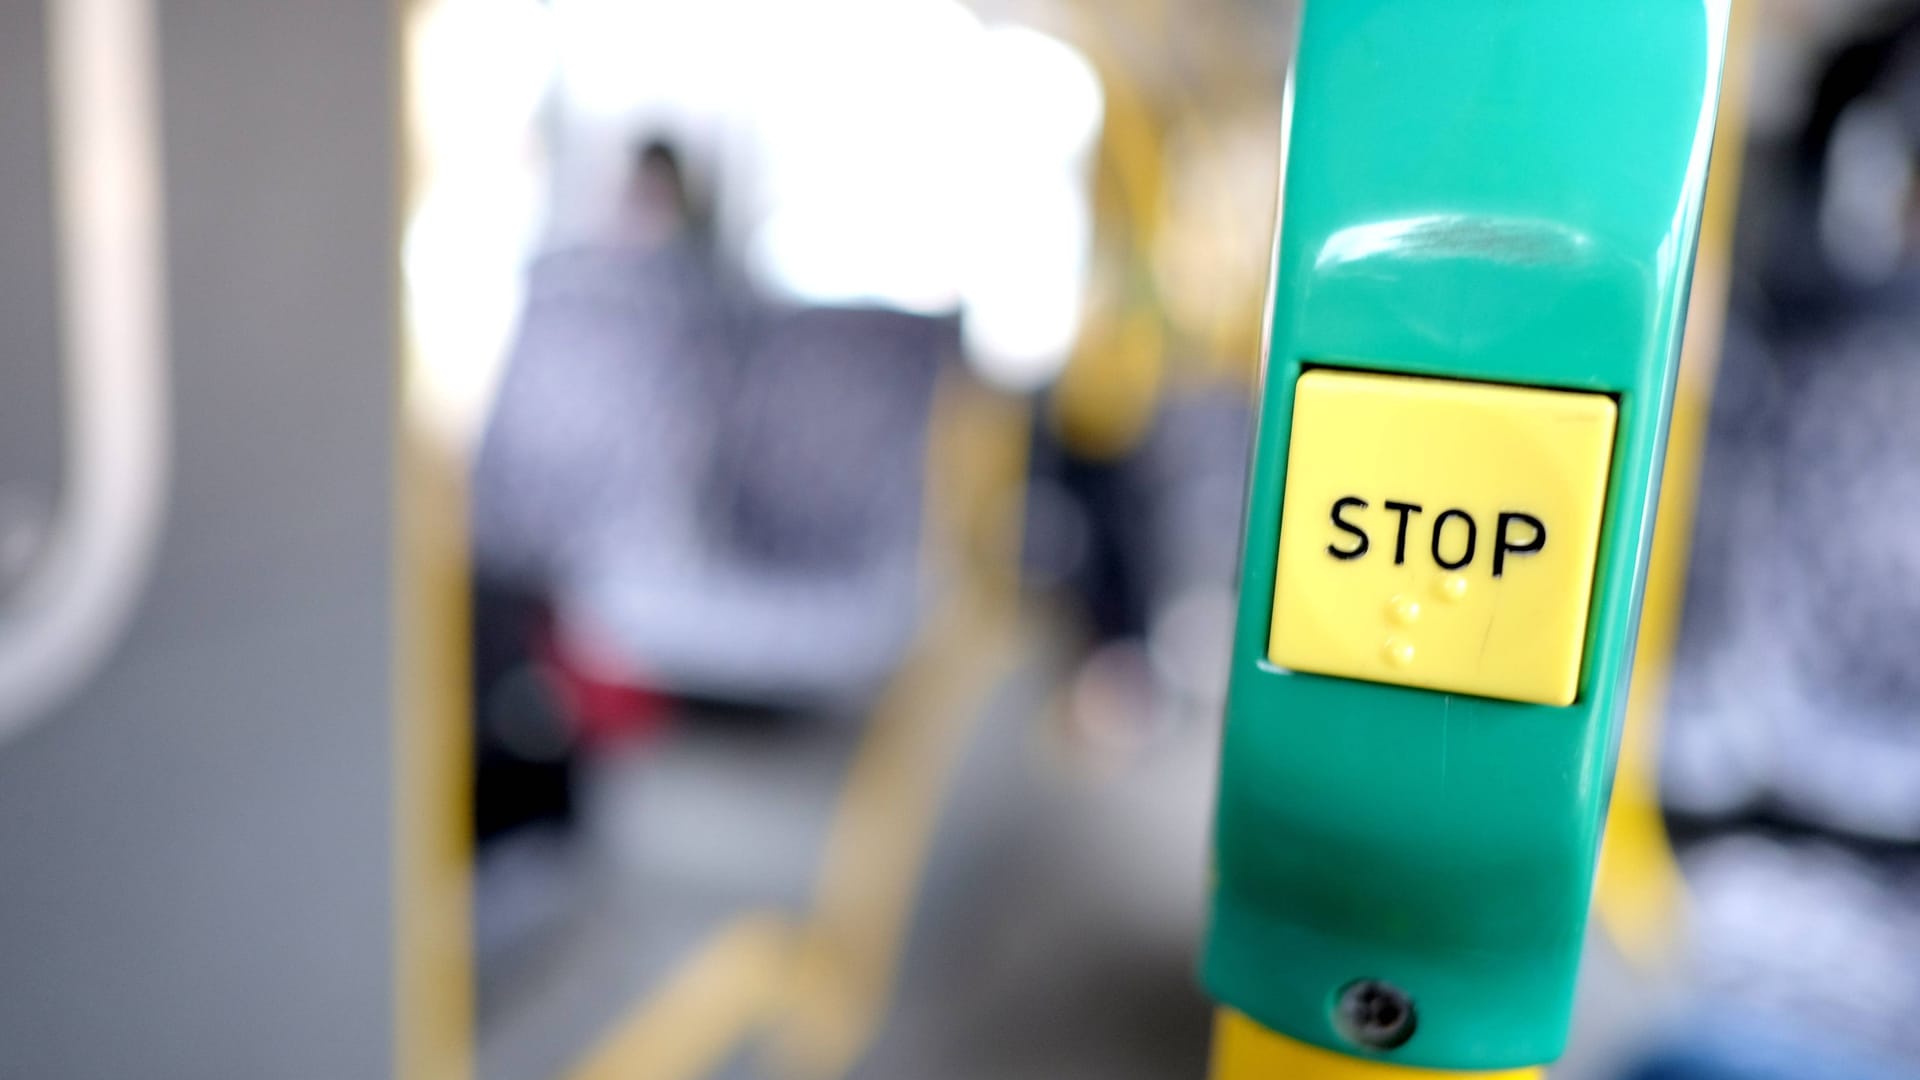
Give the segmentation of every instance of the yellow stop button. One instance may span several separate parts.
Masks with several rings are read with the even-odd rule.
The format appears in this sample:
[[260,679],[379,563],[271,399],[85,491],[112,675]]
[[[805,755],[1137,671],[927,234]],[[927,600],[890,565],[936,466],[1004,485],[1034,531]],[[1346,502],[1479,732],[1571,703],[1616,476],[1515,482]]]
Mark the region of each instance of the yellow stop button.
[[1604,395],[1318,369],[1304,374],[1297,383],[1269,649],[1270,660],[1291,670],[1557,706],[1576,699],[1617,418],[1616,402]]

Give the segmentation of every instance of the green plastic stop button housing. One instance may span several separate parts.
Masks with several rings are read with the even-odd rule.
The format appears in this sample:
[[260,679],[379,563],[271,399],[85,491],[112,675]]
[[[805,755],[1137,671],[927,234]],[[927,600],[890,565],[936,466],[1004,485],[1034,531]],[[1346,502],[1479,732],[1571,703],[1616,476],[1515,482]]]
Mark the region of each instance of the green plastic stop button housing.
[[[1205,983],[1220,1002],[1289,1037],[1345,1053],[1433,1069],[1496,1070],[1550,1063],[1565,1044],[1635,639],[1725,51],[1729,0],[1307,0],[1290,91],[1284,194],[1222,760]],[[1454,443],[1488,436],[1470,408],[1481,388],[1518,404],[1580,395],[1583,438],[1610,449],[1610,461],[1580,474],[1593,496],[1563,495],[1573,510],[1539,511],[1519,481],[1555,488],[1530,467],[1560,440],[1552,418],[1515,421],[1531,448],[1475,456]],[[1337,1017],[1344,989],[1372,979],[1404,992],[1417,1010],[1411,1037],[1391,1051],[1358,1039]],[[1477,670],[1486,649],[1524,658],[1532,647],[1514,623],[1557,611],[1551,679]],[[1461,412],[1456,422],[1420,414],[1422,395]],[[1471,588],[1475,606],[1449,616],[1445,604]],[[1367,397],[1385,394],[1402,412],[1396,421]]]

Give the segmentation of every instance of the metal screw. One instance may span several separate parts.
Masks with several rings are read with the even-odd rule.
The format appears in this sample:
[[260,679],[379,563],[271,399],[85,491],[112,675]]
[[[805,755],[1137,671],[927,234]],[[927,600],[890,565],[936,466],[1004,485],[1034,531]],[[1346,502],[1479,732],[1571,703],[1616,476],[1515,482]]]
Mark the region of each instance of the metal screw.
[[1378,1051],[1394,1050],[1405,1045],[1414,1035],[1417,1025],[1417,1012],[1413,1000],[1404,992],[1391,984],[1377,980],[1363,980],[1352,984],[1342,991],[1335,1010],[1335,1022],[1342,1035],[1359,1046]]

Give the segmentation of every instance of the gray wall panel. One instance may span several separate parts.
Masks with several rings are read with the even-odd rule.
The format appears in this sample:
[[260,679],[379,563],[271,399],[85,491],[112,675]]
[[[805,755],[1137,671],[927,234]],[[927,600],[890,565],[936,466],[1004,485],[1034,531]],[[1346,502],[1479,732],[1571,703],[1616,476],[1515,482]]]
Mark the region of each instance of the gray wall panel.
[[[394,389],[393,149],[395,9],[384,0],[183,1],[160,4],[162,115],[166,139],[175,485],[158,565],[135,624],[104,671],[67,709],[0,751],[0,1077],[381,1077],[390,1071],[391,430]],[[47,191],[15,179],[46,171],[38,4],[0,1],[0,336],[40,345],[52,331]],[[47,472],[57,417],[41,408],[4,408],[6,466]],[[49,368],[0,362],[0,402],[48,393]]]

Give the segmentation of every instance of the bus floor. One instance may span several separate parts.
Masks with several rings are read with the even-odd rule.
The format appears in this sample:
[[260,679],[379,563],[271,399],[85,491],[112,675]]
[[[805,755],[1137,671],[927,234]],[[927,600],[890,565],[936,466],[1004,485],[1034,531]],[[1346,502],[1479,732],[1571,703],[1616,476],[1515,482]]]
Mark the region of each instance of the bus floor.
[[[865,722],[824,717],[740,721],[690,715],[661,746],[595,763],[584,782],[581,833],[567,846],[526,838],[498,866],[522,863],[541,928],[480,955],[479,1071],[483,1080],[547,1077],[754,1080],[1116,1079],[1204,1075],[1212,1011],[1193,974],[1201,922],[1215,725],[1199,711],[1160,723],[1122,758],[1085,744],[1064,717],[1066,636],[1027,618],[914,692],[881,704]],[[512,872],[489,871],[481,907],[515,890]]]

